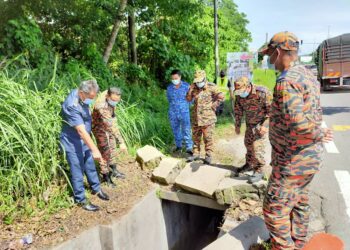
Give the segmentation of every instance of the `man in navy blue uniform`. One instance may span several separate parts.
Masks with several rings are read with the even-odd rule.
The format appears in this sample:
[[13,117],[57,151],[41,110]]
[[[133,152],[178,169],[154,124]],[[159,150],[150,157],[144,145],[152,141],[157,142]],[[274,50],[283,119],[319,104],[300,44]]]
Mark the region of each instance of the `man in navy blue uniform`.
[[103,192],[100,187],[100,183],[96,169],[94,160],[102,161],[102,157],[100,152],[94,143],[90,135],[91,133],[91,113],[89,107],[97,95],[99,88],[95,80],[88,80],[81,83],[78,89],[73,90],[68,96],[62,105],[61,113],[63,120],[63,124],[60,138],[61,146],[65,153],[70,168],[71,182],[73,189],[75,202],[80,205],[84,209],[90,211],[95,211],[99,210],[99,207],[90,203],[86,199],[83,179],[84,173],[86,175],[93,194],[97,194],[98,197],[103,200],[109,200],[108,195]]
[[189,89],[189,84],[181,80],[181,70],[173,70],[171,74],[172,82],[167,88],[167,98],[169,102],[169,113],[168,113],[171,126],[175,138],[176,150],[177,152],[181,151],[183,146],[183,140],[185,143],[187,153],[192,155],[193,144],[191,131],[190,112],[190,103],[186,99],[186,95]]

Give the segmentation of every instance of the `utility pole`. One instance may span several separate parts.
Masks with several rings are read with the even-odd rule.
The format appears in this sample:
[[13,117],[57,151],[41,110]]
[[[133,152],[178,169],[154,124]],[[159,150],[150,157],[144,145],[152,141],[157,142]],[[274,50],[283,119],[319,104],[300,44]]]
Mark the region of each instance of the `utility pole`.
[[327,37],[329,40],[330,36],[330,26],[328,26],[328,37]]
[[266,33],[266,46],[268,43],[268,33]]
[[219,75],[219,44],[218,27],[218,0],[214,0],[214,24],[215,42],[215,79],[217,79]]

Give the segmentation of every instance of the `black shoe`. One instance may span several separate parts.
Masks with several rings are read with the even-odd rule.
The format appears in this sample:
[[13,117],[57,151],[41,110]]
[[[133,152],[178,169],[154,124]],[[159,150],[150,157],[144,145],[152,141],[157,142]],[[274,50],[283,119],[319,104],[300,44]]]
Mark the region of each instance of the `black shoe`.
[[93,195],[98,195],[96,196],[102,200],[106,201],[110,200],[109,196],[101,190],[98,192],[92,192]]
[[112,181],[111,177],[111,173],[107,173],[109,174],[103,174],[102,177],[102,182],[106,182],[107,184],[107,186],[114,188],[116,188],[116,184]]
[[111,165],[112,172],[112,176],[116,178],[126,179],[125,178],[125,174],[121,172],[118,170],[116,165]]
[[197,155],[192,155],[188,157],[187,158],[187,162],[192,162],[198,160],[199,160],[199,156]]
[[193,151],[191,149],[187,149],[189,150],[186,150],[186,154],[190,155],[188,156],[193,156]]
[[78,203],[78,205],[82,207],[84,210],[88,211],[95,212],[101,209],[99,207],[88,202],[84,202],[82,203]]
[[247,172],[252,171],[254,170],[252,166],[246,163],[245,165],[238,169],[237,169],[236,173],[239,174]]
[[208,165],[211,165],[212,161],[212,160],[211,156],[206,156],[204,160],[204,163]]

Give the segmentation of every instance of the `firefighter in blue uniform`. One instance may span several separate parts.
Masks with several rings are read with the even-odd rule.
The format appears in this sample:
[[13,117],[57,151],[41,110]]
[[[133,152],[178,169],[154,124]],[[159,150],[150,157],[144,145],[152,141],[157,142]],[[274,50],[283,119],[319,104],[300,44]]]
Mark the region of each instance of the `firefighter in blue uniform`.
[[101,154],[91,138],[91,114],[89,106],[95,98],[98,92],[98,86],[95,80],[91,80],[87,81],[83,81],[78,89],[73,90],[68,96],[62,105],[62,109],[61,114],[63,119],[63,123],[60,138],[61,146],[66,156],[70,168],[71,182],[73,189],[75,202],[80,205],[84,209],[90,211],[95,211],[99,210],[99,207],[88,202],[85,197],[84,181],[83,176],[85,174],[93,193],[103,200],[109,200],[109,197],[100,189],[100,183],[96,169],[94,159],[98,161],[102,160]]
[[186,150],[188,154],[192,155],[193,144],[191,131],[190,112],[190,103],[186,99],[186,95],[189,89],[189,84],[181,80],[181,70],[173,70],[171,74],[172,82],[167,88],[167,97],[169,104],[169,118],[172,130],[175,138],[176,150],[177,152],[181,151],[183,146],[183,142],[185,142]]

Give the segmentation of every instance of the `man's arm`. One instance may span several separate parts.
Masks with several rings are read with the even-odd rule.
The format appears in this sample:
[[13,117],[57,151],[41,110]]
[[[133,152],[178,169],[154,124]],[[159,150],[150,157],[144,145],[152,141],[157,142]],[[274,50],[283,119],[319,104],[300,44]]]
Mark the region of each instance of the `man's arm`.
[[315,123],[317,122],[312,120],[304,113],[303,108],[305,106],[303,93],[304,91],[302,86],[298,85],[292,85],[289,81],[285,81],[277,84],[277,89],[281,96],[280,101],[282,105],[282,111],[284,114],[286,120],[290,121],[291,131],[291,135],[297,138],[300,142],[304,144],[308,144],[314,141],[322,141],[324,135],[323,130]]
[[99,161],[102,160],[102,157],[100,152],[97,147],[94,143],[91,137],[88,132],[87,132],[84,124],[80,124],[82,125],[75,126],[75,128],[77,131],[79,135],[86,145],[88,146],[92,153],[94,159]]
[[240,97],[236,97],[234,105],[234,112],[235,122],[235,126],[236,130],[240,129],[241,125],[241,121],[243,117],[243,107],[240,102]]
[[187,93],[186,98],[186,99],[188,102],[192,102],[194,95],[193,97],[194,84],[191,84]]
[[105,130],[113,135],[117,140],[120,145],[120,147],[124,149],[126,148],[125,143],[125,142],[117,125],[117,121],[115,117],[112,117],[111,111],[106,108],[102,107],[96,107],[95,110],[95,112],[99,112],[103,121],[104,126]]
[[264,104],[264,108],[266,113],[265,119],[262,124],[263,127],[267,128],[269,127],[269,123],[270,113],[272,99],[272,95],[270,91],[267,91],[265,94]]
[[224,95],[219,89],[217,86],[212,86],[212,97],[214,101],[212,106],[213,110],[216,110],[219,105],[223,102],[225,97],[224,96]]

